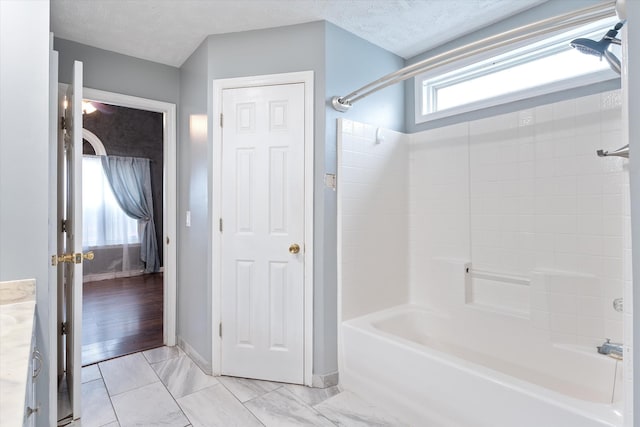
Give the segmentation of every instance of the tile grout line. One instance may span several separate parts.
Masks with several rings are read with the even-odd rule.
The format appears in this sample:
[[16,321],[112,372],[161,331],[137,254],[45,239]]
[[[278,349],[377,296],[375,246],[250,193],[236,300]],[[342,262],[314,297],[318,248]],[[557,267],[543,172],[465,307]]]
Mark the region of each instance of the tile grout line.
[[104,380],[103,372],[102,371],[99,365],[100,364],[96,364],[99,372],[100,374],[100,379],[103,383],[106,393],[107,391],[107,396],[118,425],[119,426],[121,426],[121,424],[117,413],[113,404],[113,402],[111,396]]
[[[285,388],[285,389],[289,395],[290,394],[294,399],[295,400],[300,403],[304,406],[308,408],[313,412],[314,412],[323,418],[327,419],[330,423],[337,426],[337,424],[335,423],[318,410],[313,406],[301,400],[301,398],[298,398],[294,393],[290,391]],[[321,401],[319,404],[322,403]]]
[[[112,401],[112,397],[118,396],[131,391],[138,390],[144,387],[155,384],[159,382],[165,389],[167,391],[178,407],[178,408],[185,418],[190,423],[186,425],[191,424],[191,421],[186,415],[179,404],[158,375],[142,352],[139,352],[141,355],[144,361],[151,369],[158,380],[151,383],[147,384],[119,393],[112,395],[110,394],[105,381],[105,388],[109,397],[111,405],[116,415],[116,419],[119,425],[120,423],[118,416]],[[102,371],[98,365],[100,372],[104,383],[104,376],[102,375]],[[135,353],[125,356],[120,356],[123,357],[132,356],[139,353]],[[118,358],[105,361],[108,362],[112,360],[116,360]],[[173,358],[169,358],[164,360],[165,361]]]
[[[244,402],[240,401],[240,400],[223,382],[218,380],[218,381],[233,397],[235,399],[241,404],[243,408],[249,412],[253,417],[253,418],[257,420],[259,424],[266,427],[266,425],[250,410],[251,409],[246,407],[245,403],[251,401],[260,396],[257,396]],[[280,385],[280,387],[279,387],[273,390],[276,390],[281,387]],[[265,392],[263,395],[266,394]]]
[[[246,405],[246,404],[277,390],[283,390],[289,395],[293,397],[294,401],[309,409],[315,414],[326,420],[333,425],[338,425],[317,409],[289,390],[284,383],[280,383],[277,387],[271,390],[262,392],[262,393],[244,402],[240,401],[237,395],[215,376],[204,374],[216,379],[217,383],[199,390],[197,390],[182,397],[188,396],[218,385],[222,385],[223,389],[230,393],[237,402],[262,426],[267,426]],[[109,393],[100,364],[105,362],[96,363],[101,377],[92,381],[101,380],[107,393],[111,407],[116,418],[116,422],[120,425],[120,420],[113,404],[112,398],[116,396],[148,386],[160,382],[176,404],[182,414],[188,422],[185,426],[193,425],[190,419],[186,414],[178,401],[178,398],[174,396],[152,366],[185,356],[192,362],[191,358],[185,353],[180,356],[172,357],[163,360],[157,361],[152,364],[144,354],[144,352],[140,352],[144,361],[152,370],[158,381],[138,387],[113,395]],[[333,396],[329,396],[317,404],[319,405]]]
[[[182,427],[186,427],[193,424],[190,419],[184,411],[175,397],[161,379],[155,369],[151,365],[143,353],[143,358],[147,364],[154,373],[171,398],[175,403],[179,410],[187,421],[186,425]],[[165,362],[175,358],[168,358],[161,362]]]

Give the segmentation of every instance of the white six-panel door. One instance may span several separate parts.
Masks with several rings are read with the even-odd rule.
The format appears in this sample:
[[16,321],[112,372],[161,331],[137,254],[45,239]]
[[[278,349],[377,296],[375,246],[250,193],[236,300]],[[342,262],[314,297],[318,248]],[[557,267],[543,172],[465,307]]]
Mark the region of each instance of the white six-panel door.
[[222,202],[221,321],[222,339],[221,372],[226,375],[302,384],[304,380],[304,139],[305,114],[304,83],[222,90],[223,127],[222,132]]

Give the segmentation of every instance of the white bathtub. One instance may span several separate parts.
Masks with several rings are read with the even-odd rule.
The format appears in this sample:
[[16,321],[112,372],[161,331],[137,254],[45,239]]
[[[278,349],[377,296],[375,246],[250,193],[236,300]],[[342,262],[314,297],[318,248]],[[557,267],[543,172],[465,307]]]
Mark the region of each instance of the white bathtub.
[[341,385],[386,408],[412,426],[517,427],[589,427],[622,426],[622,405],[619,390],[615,390],[616,378],[622,378],[615,359],[597,354],[594,349],[583,350],[567,346],[531,344],[512,335],[509,340],[503,338],[517,322],[496,322],[487,330],[473,332],[444,315],[421,307],[405,305],[371,314],[344,322],[341,327]]

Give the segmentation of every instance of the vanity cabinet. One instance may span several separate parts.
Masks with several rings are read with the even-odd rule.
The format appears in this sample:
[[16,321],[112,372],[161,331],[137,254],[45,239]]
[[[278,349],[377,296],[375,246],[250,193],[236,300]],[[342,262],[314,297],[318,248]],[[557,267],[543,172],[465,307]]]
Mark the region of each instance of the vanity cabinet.
[[36,345],[35,326],[36,323],[34,318],[34,325],[31,337],[31,348],[29,364],[27,375],[25,397],[23,427],[35,427],[35,423],[36,415],[39,410],[37,406],[36,393],[36,382],[40,375],[43,365],[42,357]]
[[35,394],[36,382],[43,367],[43,361],[36,347],[35,318],[36,314],[35,291],[35,280],[21,280],[0,282],[0,427],[36,426],[35,420],[39,411]]

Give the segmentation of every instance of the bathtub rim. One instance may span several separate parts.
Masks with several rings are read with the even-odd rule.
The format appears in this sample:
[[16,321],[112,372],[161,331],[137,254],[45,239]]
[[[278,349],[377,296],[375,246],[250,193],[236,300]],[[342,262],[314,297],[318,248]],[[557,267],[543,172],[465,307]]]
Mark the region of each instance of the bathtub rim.
[[[624,400],[613,403],[592,402],[573,397],[510,375],[441,351],[379,329],[373,324],[407,312],[421,312],[442,317],[450,317],[448,314],[426,306],[411,304],[402,304],[341,322],[340,336],[342,351],[344,353],[344,339],[343,328],[356,329],[370,338],[377,339],[388,344],[400,346],[413,353],[426,357],[451,368],[458,369],[465,373],[499,385],[531,398],[540,400],[550,405],[556,406],[581,416],[594,419],[615,426],[623,426]],[[346,375],[344,359],[341,353],[341,371]]]

